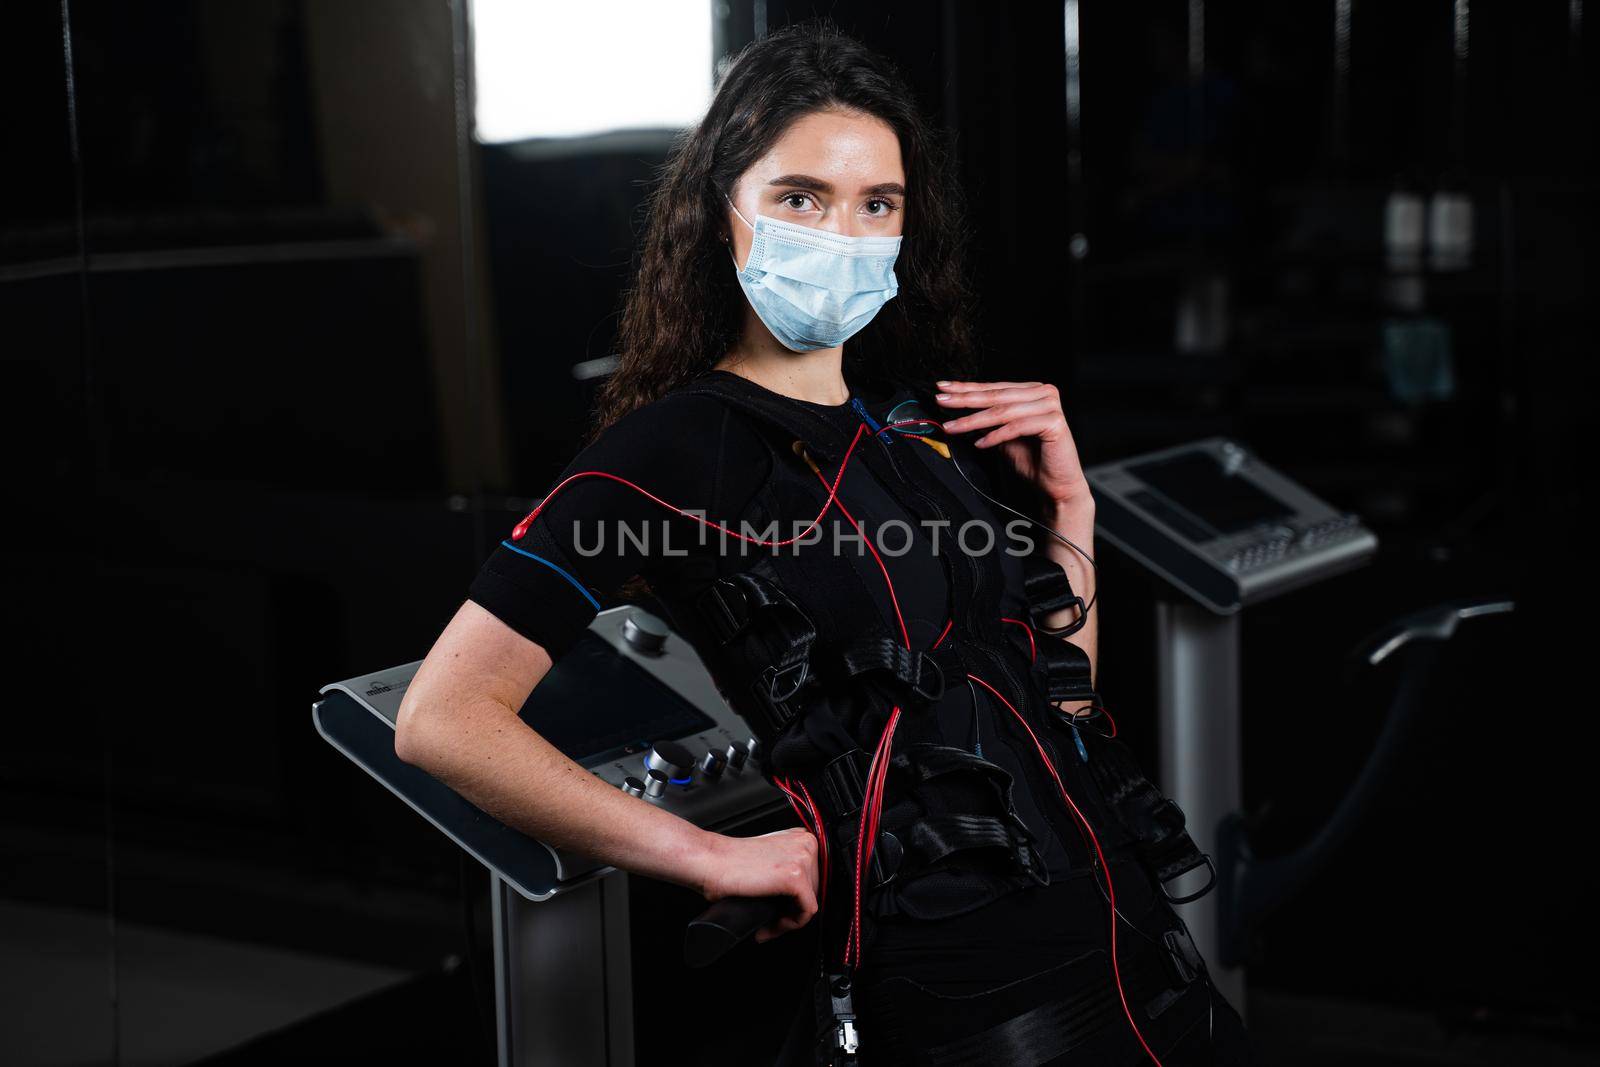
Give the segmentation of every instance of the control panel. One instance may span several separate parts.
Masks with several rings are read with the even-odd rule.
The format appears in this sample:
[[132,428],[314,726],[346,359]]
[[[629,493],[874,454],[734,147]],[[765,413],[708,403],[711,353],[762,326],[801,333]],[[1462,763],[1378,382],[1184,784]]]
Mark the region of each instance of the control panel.
[[[760,748],[741,718],[726,704],[693,648],[654,616],[632,605],[604,611],[533,689],[519,714],[525,723],[569,757],[614,788],[710,829],[727,830],[784,806],[782,796],[762,777]],[[531,900],[539,900],[610,870],[590,858],[541,843],[497,821],[424,772],[401,761],[393,753],[393,728],[405,693],[421,664],[421,660],[324,686],[313,717],[322,736]]]
[[1095,493],[1098,535],[1210,610],[1228,615],[1249,604],[1361,565],[1377,550],[1376,536],[1356,516],[1333,507],[1258,458],[1242,445],[1224,438],[1213,438],[1095,467],[1085,472]]

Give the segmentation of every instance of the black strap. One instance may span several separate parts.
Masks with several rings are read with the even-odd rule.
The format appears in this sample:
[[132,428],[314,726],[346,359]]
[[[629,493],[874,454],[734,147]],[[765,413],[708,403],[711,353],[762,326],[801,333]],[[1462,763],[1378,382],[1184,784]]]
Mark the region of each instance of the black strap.
[[1035,865],[1028,839],[1019,833],[1014,825],[993,816],[955,813],[932,815],[918,820],[897,835],[903,853],[901,863],[907,871],[929,867],[956,852],[975,849],[997,849],[1013,855],[1023,869],[1031,871]]
[[[942,1067],[986,1067],[991,1064],[1025,1065],[1052,1062],[1110,1027],[1127,1027],[1109,964],[1103,961],[1097,971],[1103,977],[979,1031],[938,1045],[910,1050],[916,1063]],[[1181,978],[1168,970],[1169,950],[1154,952],[1123,952],[1119,961],[1124,988],[1143,1027],[1166,1013],[1195,979],[1205,980],[1197,971]],[[1104,950],[1096,949],[1092,953],[1104,959]]]
[[[880,838],[875,844],[867,887],[884,885],[898,877],[913,877],[959,851],[978,849],[996,849],[1015,857],[1023,873],[1036,882],[1043,878],[1030,831],[1013,810],[1008,817],[972,812],[970,799],[942,796],[940,788],[929,790],[925,785],[963,770],[971,772],[968,781],[952,786],[967,795],[988,793],[991,806],[1010,801],[996,777],[1006,778],[1003,770],[962,749],[917,744],[911,752],[895,756],[889,769],[909,785],[900,801],[885,808],[880,817]],[[859,824],[860,805],[871,755],[858,749],[829,761],[819,777],[817,796],[826,821],[836,829],[835,840],[853,858]]]
[[[871,755],[860,749],[854,749],[835,758],[825,765],[819,777],[816,798],[832,840],[848,859],[845,868],[854,871],[855,843],[859,832],[860,814],[867,772],[870,767]],[[880,823],[880,836],[875,845],[866,884],[869,889],[892,881],[900,864],[901,850],[899,840]]]
[[1035,553],[1021,557],[1024,576],[1024,593],[1034,630],[1048,630],[1046,618],[1068,607],[1077,607],[1076,617],[1068,626],[1055,632],[1055,636],[1067,636],[1081,628],[1087,620],[1086,604],[1074,591],[1064,568],[1056,561],[1045,555]]
[[880,829],[896,841],[884,865],[889,874],[909,879],[958,852],[973,850],[998,850],[1017,861],[1013,869],[1023,881],[1046,882],[1047,878],[1031,830],[1017,813],[1010,797],[1012,779],[1004,769],[964,749],[941,745],[915,744],[893,758],[888,772],[901,783],[897,801],[881,812]]
[[845,675],[854,681],[869,673],[879,680],[891,681],[907,696],[930,706],[938,702],[945,690],[944,672],[934,657],[924,652],[908,649],[889,635],[880,633],[859,638],[838,649],[838,658]]
[[1034,637],[1036,652],[1033,668],[1044,676],[1046,694],[1051,701],[1074,701],[1085,700],[1098,703],[1098,697],[1092,685],[1091,663],[1086,652],[1077,645],[1062,638],[1037,633]]
[[[836,694],[827,672],[838,668],[845,678],[872,686],[884,682],[930,705],[942,696],[946,682],[969,670],[958,649],[969,644],[999,665],[1007,642],[998,619],[1004,586],[997,562],[948,551],[938,555],[946,576],[955,631],[936,654],[910,652],[880,632],[862,637],[862,620],[878,618],[881,609],[858,569],[827,553],[798,548],[773,554],[769,566],[781,588],[802,591],[817,634],[842,636],[844,644],[823,655],[828,637],[820,639],[814,654],[820,692]],[[961,845],[990,852],[1000,842],[1031,864],[1026,874],[1007,861],[1011,882],[984,890],[988,894],[1042,878],[1031,835],[1021,820],[1000,817],[1010,809],[1010,777],[990,763],[991,772],[952,778],[948,787],[890,791],[918,795],[884,813],[866,885],[880,884],[923,867],[925,857],[946,858]],[[842,428],[793,402],[731,375],[707,375],[682,389],[716,397],[757,420],[776,464],[799,464],[789,444],[799,438],[829,477],[835,472],[850,439]],[[974,517],[958,475],[929,449],[887,447],[864,435],[853,456],[906,513],[926,521],[945,521],[953,531]],[[862,789],[870,756],[859,750],[825,765],[817,800],[854,860],[854,835],[858,832]],[[773,516],[792,516],[813,505],[819,487],[804,477],[770,479],[764,502]],[[839,724],[859,743],[877,736],[891,704],[911,701],[839,701]],[[810,731],[790,728],[773,746],[774,766],[801,768],[825,746],[806,742]],[[896,736],[896,748],[939,737],[934,716],[904,715]],[[935,823],[920,829],[917,822],[963,810],[979,813],[988,823]],[[972,879],[1004,882],[991,872],[973,871]],[[1005,675],[1005,668],[975,668],[990,676]]]
[[902,771],[915,775],[916,781],[926,781],[952,773],[967,770],[977,770],[987,774],[997,774],[1009,778],[1002,769],[967,749],[944,745],[919,745],[909,752],[904,752],[896,758]]
[[934,1067],[982,1067],[993,1064],[1041,1064],[1077,1046],[1115,1022],[1120,1015],[1118,1000],[1111,982],[1102,982],[1064,998],[1041,1005],[974,1034],[917,1052],[916,1062]]
[[811,682],[810,660],[818,632],[808,617],[774,584],[753,570],[720,577],[701,594],[697,605],[723,647],[723,668],[732,676],[735,692],[749,700],[731,698],[763,742],[769,743],[799,713],[801,690]]
[[1140,862],[1158,883],[1165,883],[1211,862],[1187,832],[1185,815],[1176,803],[1162,794],[1145,774],[1132,754],[1121,741],[1102,737],[1090,730],[1083,733],[1086,742],[1095,752],[1088,765],[1106,801],[1133,840],[1132,847]]
[[844,814],[859,810],[863,797],[866,771],[870,765],[870,755],[858,747],[835,758],[824,767],[820,777],[819,797],[823,804],[825,815],[836,819]]

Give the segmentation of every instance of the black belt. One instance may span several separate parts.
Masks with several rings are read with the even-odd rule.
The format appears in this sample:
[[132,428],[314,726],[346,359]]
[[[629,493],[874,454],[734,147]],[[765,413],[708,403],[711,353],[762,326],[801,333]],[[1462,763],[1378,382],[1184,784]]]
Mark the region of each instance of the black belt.
[[[992,1067],[997,1064],[1020,1067],[1046,1062],[1089,1041],[1109,1027],[1128,1027],[1128,1022],[1110,972],[1103,982],[1033,1008],[972,1034],[945,1043],[895,1054],[910,1057],[907,1061],[932,1067]],[[1173,1005],[1190,986],[1174,984],[1158,954],[1135,964],[1122,957],[1123,980],[1140,1027],[1152,1041],[1151,1023]],[[871,1019],[864,1024],[870,1042]],[[1194,980],[1208,982],[1203,975]],[[1139,936],[1125,931],[1127,937]]]
[[1032,1009],[978,1033],[916,1053],[916,1062],[934,1067],[979,1067],[997,1064],[1020,1065],[1036,1064],[1075,1047],[1113,1023],[1123,1014],[1114,986],[1107,984]]

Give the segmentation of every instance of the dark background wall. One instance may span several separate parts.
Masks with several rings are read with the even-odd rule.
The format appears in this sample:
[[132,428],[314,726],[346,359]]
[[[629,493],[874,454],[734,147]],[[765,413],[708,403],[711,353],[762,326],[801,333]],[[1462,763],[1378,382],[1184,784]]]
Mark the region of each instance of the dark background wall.
[[[8,149],[0,184],[0,362],[8,403],[10,724],[0,748],[0,925],[8,1003],[32,1006],[0,1023],[0,1058],[16,1063],[188,1062],[316,1018],[325,1049],[350,1036],[327,1010],[362,1003],[384,1032],[414,1041],[396,1004],[429,1004],[432,1038],[465,1063],[483,1034],[473,996],[481,872],[320,742],[307,712],[320,684],[424,655],[492,544],[570,458],[597,382],[573,367],[609,356],[648,181],[666,154],[666,135],[488,146],[469,137],[469,21],[461,3],[23,3],[7,4],[0,44]],[[1364,572],[1255,608],[1245,616],[1246,802],[1263,843],[1287,849],[1325,817],[1382,725],[1387,679],[1345,673],[1346,652],[1383,621],[1453,596],[1512,595],[1519,613],[1459,644],[1407,776],[1333,871],[1260,929],[1251,953],[1258,1026],[1287,1032],[1296,997],[1412,1013],[1461,1058],[1487,1034],[1536,1042],[1551,1058],[1595,1036],[1595,981],[1572,946],[1585,921],[1571,867],[1582,787],[1570,734],[1581,725],[1589,566],[1578,522],[1593,371],[1586,247],[1593,226],[1593,47],[1581,0],[1148,4],[734,3],[714,6],[719,56],[780,24],[820,14],[894,57],[954,145],[968,195],[988,376],[1056,381],[1088,464],[1215,433],[1234,436],[1379,531],[1383,551]],[[1106,553],[1102,688],[1152,765],[1153,589]],[[1472,245],[1452,260],[1386,242],[1387,214],[1444,195],[1471,202]]]

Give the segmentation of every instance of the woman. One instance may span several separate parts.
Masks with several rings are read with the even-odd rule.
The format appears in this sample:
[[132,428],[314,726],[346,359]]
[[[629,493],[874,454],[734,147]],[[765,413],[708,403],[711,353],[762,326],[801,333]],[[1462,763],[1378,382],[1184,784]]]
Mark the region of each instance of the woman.
[[[1181,948],[1182,927],[1155,874],[1189,841],[1169,823],[1146,834],[1129,806],[1157,794],[1126,763],[1092,691],[1096,612],[1067,588],[1091,589],[1094,505],[1053,386],[966,380],[972,350],[957,189],[906,88],[882,58],[833,31],[798,28],[753,43],[730,66],[702,123],[678,145],[654,197],[637,283],[625,300],[619,368],[604,389],[596,434],[541,504],[491,556],[410,685],[397,722],[396,749],[492,814],[532,835],[629,870],[722,896],[785,896],[794,906],[757,940],[793,931],[821,914],[824,987],[850,993],[863,1063],[1250,1063],[1240,1019]],[[763,740],[763,770],[791,796],[804,826],[745,840],[704,831],[583,771],[517,719],[528,693],[596,615],[598,599],[641,577]],[[977,460],[994,452],[1031,487],[1050,536],[1044,549],[1022,554]],[[788,1061],[810,1063],[814,1032],[837,1045],[836,1018],[799,1014]]]

